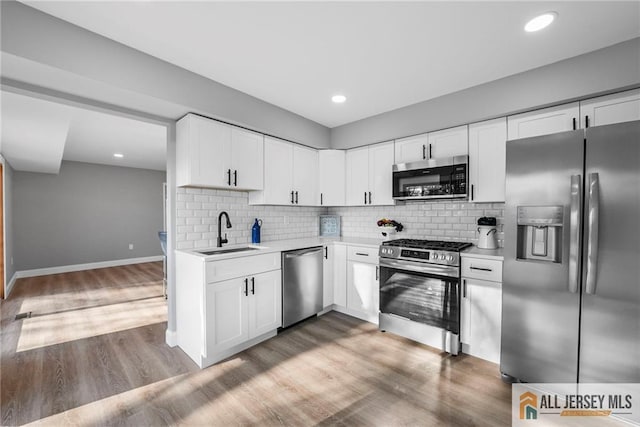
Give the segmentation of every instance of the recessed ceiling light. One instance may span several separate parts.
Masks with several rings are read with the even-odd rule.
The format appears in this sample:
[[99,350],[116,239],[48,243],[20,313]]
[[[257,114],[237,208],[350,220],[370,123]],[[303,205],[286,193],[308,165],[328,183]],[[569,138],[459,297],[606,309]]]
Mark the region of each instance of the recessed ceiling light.
[[114,152],[113,157],[118,158],[122,158],[125,156],[121,153],[115,153]]
[[344,103],[346,100],[346,96],[342,95],[335,95],[331,98],[333,103]]
[[547,12],[532,19],[525,25],[524,29],[528,32],[533,32],[538,31],[546,27],[552,23],[557,16],[557,12]]

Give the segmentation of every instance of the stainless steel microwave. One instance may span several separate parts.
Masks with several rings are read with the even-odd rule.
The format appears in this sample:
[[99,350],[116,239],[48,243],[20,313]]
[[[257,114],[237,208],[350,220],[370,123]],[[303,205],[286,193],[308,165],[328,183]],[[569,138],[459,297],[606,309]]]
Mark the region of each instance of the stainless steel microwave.
[[463,198],[468,198],[468,156],[456,156],[448,158],[427,160],[393,165],[393,199],[400,200],[442,199]]

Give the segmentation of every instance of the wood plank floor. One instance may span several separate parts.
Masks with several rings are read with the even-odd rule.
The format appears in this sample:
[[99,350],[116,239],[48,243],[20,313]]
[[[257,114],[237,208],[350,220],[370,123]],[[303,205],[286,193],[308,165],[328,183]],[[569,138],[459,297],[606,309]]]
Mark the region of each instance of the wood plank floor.
[[[501,382],[497,365],[468,356],[452,357],[406,339],[378,331],[374,325],[334,312],[291,328],[274,338],[202,371],[179,349],[165,345],[166,309],[162,291],[162,267],[159,262],[24,279],[20,279],[9,299],[1,303],[2,317],[1,391],[0,421],[2,425],[40,424],[45,425],[217,425],[359,425],[376,426],[416,425],[489,426],[510,425],[511,387]],[[15,321],[16,314],[30,312],[32,317]]]

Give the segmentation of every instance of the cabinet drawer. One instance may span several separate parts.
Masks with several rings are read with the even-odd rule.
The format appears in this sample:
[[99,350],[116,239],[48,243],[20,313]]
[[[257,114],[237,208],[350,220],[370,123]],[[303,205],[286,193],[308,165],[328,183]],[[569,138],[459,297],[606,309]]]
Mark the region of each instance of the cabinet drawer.
[[462,269],[461,273],[462,277],[473,278],[497,282],[502,282],[502,261],[468,257],[462,257],[462,261],[461,265]]
[[350,260],[357,261],[374,264],[378,264],[378,248],[365,247],[357,246],[348,246],[347,255],[347,259]]
[[279,252],[264,254],[247,256],[217,261],[208,261],[206,264],[206,279],[207,283],[216,282],[233,278],[256,274],[281,268],[281,254]]

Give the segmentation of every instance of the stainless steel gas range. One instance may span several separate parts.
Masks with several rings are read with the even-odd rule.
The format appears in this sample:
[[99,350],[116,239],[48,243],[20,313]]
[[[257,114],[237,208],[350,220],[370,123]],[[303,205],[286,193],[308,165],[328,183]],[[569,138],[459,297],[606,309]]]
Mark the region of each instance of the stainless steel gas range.
[[379,249],[380,283],[380,305],[379,326],[380,330],[394,333],[457,355],[460,347],[459,335],[460,315],[460,251],[470,246],[470,243],[460,242],[404,239],[383,242]]

